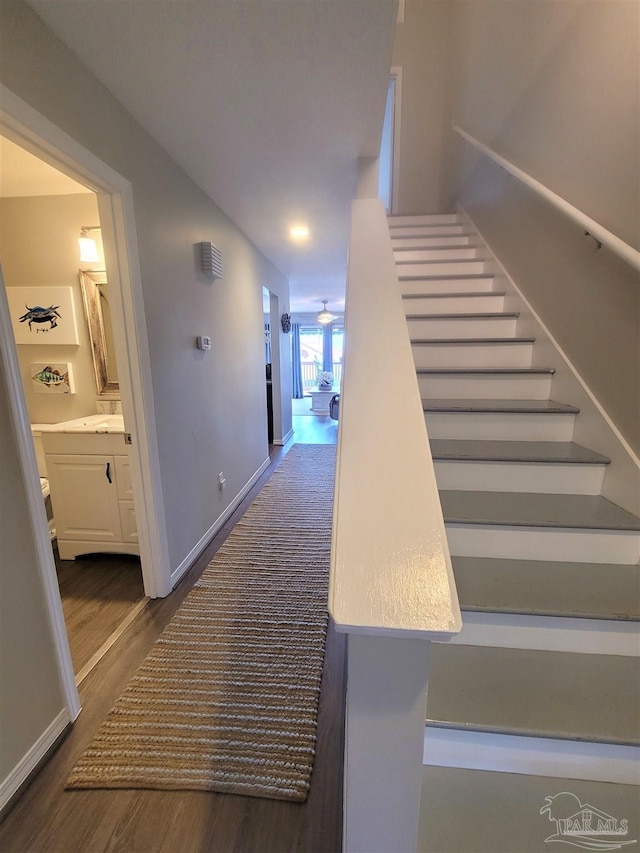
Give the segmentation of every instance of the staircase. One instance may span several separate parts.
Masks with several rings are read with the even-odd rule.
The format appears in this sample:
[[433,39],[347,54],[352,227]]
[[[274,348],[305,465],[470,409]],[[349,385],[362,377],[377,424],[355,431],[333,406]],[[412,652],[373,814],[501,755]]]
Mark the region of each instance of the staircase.
[[535,338],[518,336],[518,312],[505,310],[505,288],[476,232],[457,215],[388,218],[464,623],[456,642],[432,645],[425,739],[421,847],[425,853],[527,853],[551,848],[544,840],[572,841],[559,817],[571,817],[546,799],[565,792],[577,815],[585,804],[614,818],[615,842],[639,839],[640,700],[639,693],[640,618],[639,519],[599,494],[609,460],[597,451],[571,442],[578,409],[553,398],[554,367],[532,368]]

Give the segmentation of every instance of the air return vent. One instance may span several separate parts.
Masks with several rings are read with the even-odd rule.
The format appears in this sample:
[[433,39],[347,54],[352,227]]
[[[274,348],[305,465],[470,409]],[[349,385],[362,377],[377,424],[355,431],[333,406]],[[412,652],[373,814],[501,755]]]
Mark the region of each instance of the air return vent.
[[223,278],[222,256],[221,252],[210,242],[200,242],[201,256],[201,263],[203,272],[212,276],[217,279]]

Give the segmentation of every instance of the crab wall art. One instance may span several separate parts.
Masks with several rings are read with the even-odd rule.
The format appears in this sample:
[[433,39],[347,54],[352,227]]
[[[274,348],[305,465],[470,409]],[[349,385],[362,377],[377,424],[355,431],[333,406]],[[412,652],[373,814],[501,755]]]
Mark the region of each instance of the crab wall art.
[[73,298],[73,289],[69,287],[7,287],[7,293],[9,308],[16,344],[59,345],[75,345],[79,343]]

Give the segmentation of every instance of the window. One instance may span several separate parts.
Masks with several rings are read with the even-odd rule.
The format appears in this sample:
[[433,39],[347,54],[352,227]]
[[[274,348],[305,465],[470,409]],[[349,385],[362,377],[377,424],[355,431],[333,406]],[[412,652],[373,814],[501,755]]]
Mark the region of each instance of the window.
[[[325,337],[324,327],[320,326],[305,325],[300,328],[300,357],[303,385],[305,393],[315,387],[317,374],[324,369],[325,359]],[[331,354],[326,354],[330,358],[331,368],[334,378],[334,385],[339,386],[342,373],[343,343],[344,333],[342,328],[335,328],[331,323]]]

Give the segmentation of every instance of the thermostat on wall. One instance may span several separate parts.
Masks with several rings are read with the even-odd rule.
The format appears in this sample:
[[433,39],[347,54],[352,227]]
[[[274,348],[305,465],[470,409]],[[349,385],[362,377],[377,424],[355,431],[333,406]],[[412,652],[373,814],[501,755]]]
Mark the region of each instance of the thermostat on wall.
[[211,350],[212,346],[212,342],[210,337],[206,336],[198,336],[196,339],[196,345],[198,349],[206,351]]

